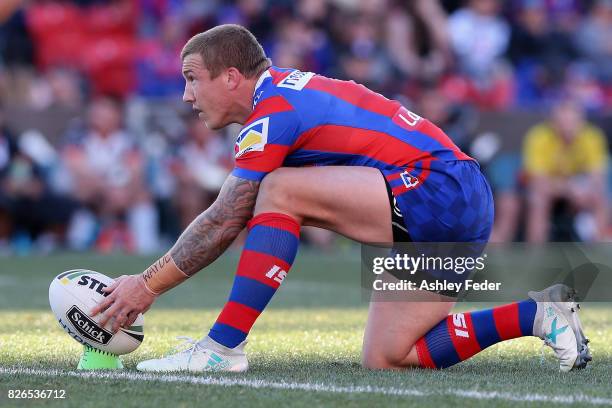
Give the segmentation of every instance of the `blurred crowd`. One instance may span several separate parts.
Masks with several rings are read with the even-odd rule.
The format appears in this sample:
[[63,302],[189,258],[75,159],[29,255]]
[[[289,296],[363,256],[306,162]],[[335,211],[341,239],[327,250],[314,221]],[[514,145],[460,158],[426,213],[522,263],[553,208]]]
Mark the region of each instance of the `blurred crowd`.
[[[190,221],[211,203],[232,166],[234,125],[221,132],[209,131],[181,101],[183,86],[179,53],[188,37],[221,23],[238,23],[252,30],[275,64],[357,81],[396,100],[440,126],[457,144],[480,161],[496,193],[496,220],[493,241],[604,240],[611,237],[609,214],[608,140],[612,133],[612,0],[234,0],[1,0],[0,5],[0,254],[66,249],[151,253],[167,247]],[[306,235],[310,243],[329,247],[334,237],[314,229]]]

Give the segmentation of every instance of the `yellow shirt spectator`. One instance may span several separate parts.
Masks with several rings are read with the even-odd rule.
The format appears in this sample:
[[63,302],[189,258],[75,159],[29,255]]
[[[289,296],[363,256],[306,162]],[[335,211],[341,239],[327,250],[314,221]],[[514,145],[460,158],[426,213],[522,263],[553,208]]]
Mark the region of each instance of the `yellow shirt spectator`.
[[607,142],[601,130],[591,125],[585,125],[572,140],[566,141],[551,125],[544,123],[535,126],[528,131],[523,148],[523,157],[525,169],[528,175],[542,175],[559,177],[604,171],[608,163],[608,151]]

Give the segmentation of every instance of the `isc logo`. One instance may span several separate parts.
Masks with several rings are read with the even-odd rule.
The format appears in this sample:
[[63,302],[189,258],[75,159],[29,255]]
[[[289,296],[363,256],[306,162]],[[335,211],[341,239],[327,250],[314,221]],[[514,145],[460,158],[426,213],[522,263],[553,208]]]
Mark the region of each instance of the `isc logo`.
[[282,283],[287,274],[287,272],[278,266],[274,265],[266,274],[265,276],[271,279],[272,279],[280,284]]
[[87,286],[88,284],[89,289],[95,290],[98,293],[106,297],[110,294],[107,293],[102,291],[105,287],[106,289],[107,285],[101,282],[96,279],[86,275],[82,275],[77,283],[79,285],[83,286]]
[[467,326],[464,314],[460,313],[458,313],[453,315],[453,324],[455,327],[455,335],[459,337],[469,338],[469,332],[463,329],[467,329]]

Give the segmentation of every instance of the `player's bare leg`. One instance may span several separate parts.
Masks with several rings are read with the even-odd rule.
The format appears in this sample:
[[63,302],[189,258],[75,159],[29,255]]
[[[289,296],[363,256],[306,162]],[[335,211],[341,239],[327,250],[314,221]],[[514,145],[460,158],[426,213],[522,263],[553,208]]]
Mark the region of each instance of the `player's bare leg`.
[[[414,295],[419,297],[419,301],[390,301],[385,293],[373,292],[369,308],[368,318],[365,329],[362,354],[362,363],[364,367],[376,369],[393,369],[419,366],[419,360],[415,345],[417,341],[439,322],[447,317],[455,303],[434,293],[422,291]],[[425,302],[420,299],[432,298],[430,302]]]
[[[391,225],[391,210],[384,180],[379,170],[363,167],[316,167],[312,168],[280,168],[268,175],[262,183],[255,209],[255,215],[270,212],[280,212],[295,218],[303,225],[313,225],[331,230],[363,243],[390,243],[394,240]],[[363,346],[363,365],[370,368],[398,368],[419,364],[413,344],[447,315],[455,303],[449,301],[441,302],[439,295],[427,292],[419,293],[419,300],[431,297],[431,301],[401,301],[385,302],[375,293],[370,305]]]
[[262,213],[277,212],[289,215],[297,220],[302,225],[315,226],[331,230],[360,242],[392,242],[391,211],[384,180],[379,170],[373,168],[359,167],[330,166],[330,167],[292,168],[280,168],[267,175],[261,183],[254,212],[255,216]]

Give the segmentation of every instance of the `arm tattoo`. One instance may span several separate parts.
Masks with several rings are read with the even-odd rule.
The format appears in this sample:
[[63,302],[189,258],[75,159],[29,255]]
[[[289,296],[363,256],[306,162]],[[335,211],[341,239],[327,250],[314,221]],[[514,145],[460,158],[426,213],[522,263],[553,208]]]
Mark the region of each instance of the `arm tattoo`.
[[230,175],[223,185],[216,201],[193,221],[181,235],[171,250],[171,256],[178,268],[186,274],[191,276],[217,259],[234,240],[252,217],[260,182],[247,180]]

